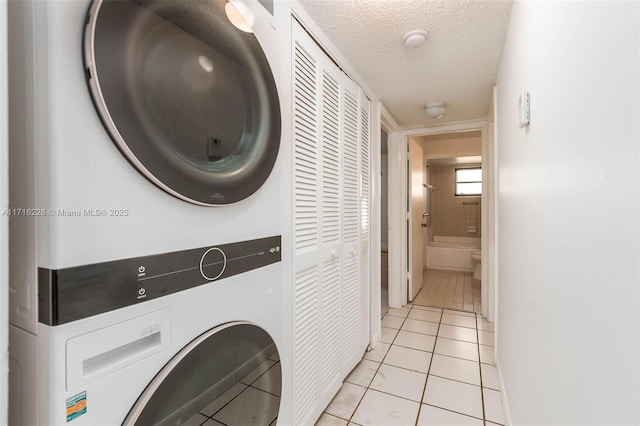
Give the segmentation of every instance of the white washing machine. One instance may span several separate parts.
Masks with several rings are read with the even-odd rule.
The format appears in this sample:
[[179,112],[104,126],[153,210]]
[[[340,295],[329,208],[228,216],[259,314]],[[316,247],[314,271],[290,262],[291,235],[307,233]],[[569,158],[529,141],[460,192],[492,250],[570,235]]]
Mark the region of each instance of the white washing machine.
[[47,1],[32,0],[9,3],[11,232],[10,424],[15,425],[82,425],[271,424],[277,418],[281,392],[280,364],[282,283],[281,258],[282,201],[280,153],[289,142],[282,126],[280,106],[284,78],[279,71],[279,42],[272,1],[181,0]]

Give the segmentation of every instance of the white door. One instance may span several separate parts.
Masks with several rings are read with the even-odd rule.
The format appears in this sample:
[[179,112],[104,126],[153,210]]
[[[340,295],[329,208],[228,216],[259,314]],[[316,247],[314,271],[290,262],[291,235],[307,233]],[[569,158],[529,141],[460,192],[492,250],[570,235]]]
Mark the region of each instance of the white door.
[[425,169],[423,165],[423,151],[420,145],[414,141],[410,141],[409,152],[410,182],[410,212],[409,216],[410,242],[410,259],[408,291],[408,300],[412,301],[421,289],[423,282],[423,276],[424,258],[423,249],[424,245],[423,230],[423,220],[426,206],[424,195],[424,173]]

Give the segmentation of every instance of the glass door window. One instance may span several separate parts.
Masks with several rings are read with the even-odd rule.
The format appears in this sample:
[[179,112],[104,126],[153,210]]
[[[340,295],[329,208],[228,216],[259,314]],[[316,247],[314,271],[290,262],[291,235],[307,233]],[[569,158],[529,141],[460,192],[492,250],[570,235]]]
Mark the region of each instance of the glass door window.
[[266,57],[254,34],[240,30],[230,22],[225,12],[226,0],[105,1],[94,1],[85,37],[85,59],[89,84],[94,102],[106,128],[119,149],[144,176],[169,193],[184,200],[203,205],[228,204],[241,200],[256,192],[268,177],[276,160],[280,142],[281,122],[279,103],[275,82]]
[[130,426],[201,424],[211,419],[226,425],[245,425],[270,426],[278,416],[282,379],[278,353],[274,342],[264,330],[250,323],[237,322],[223,325],[207,332],[195,339],[175,356],[157,375],[147,387],[131,410],[123,425]]

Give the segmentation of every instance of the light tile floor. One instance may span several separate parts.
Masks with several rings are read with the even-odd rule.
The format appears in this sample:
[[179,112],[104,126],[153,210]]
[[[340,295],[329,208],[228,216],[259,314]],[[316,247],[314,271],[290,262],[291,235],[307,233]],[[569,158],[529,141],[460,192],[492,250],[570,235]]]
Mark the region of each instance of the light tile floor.
[[480,314],[412,305],[399,309],[383,309],[382,340],[373,351],[364,354],[364,358],[345,380],[342,387],[315,425],[320,426],[370,425],[375,426],[405,426],[488,425],[505,423],[502,406],[499,381],[496,369],[493,365],[493,324],[485,320]]
[[473,278],[473,272],[467,272],[443,270],[427,269],[423,276],[423,287],[413,300],[413,304],[480,313],[481,309],[481,288],[480,281]]

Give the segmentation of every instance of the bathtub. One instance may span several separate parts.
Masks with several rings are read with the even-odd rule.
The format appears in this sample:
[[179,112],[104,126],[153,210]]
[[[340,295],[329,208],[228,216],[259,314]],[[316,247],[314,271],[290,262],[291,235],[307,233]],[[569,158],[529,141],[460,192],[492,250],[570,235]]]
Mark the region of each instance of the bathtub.
[[470,256],[472,250],[479,250],[481,246],[479,237],[458,237],[434,236],[434,241],[427,244],[426,251],[427,269],[438,269],[474,272],[474,266]]

